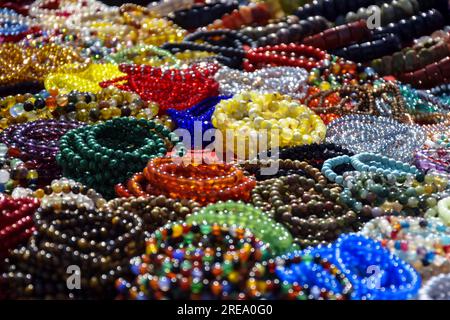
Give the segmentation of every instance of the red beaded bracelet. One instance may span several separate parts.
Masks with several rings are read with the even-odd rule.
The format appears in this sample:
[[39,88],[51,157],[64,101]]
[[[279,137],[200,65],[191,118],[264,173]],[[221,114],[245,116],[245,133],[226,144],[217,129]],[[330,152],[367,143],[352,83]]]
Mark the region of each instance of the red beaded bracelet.
[[113,85],[122,90],[136,92],[144,100],[158,102],[160,111],[171,109],[183,110],[189,108],[203,100],[209,97],[218,95],[219,86],[213,77],[218,68],[216,64],[211,64],[206,67],[195,65],[185,69],[170,69],[166,70],[161,68],[144,65],[139,66],[133,65],[120,65],[120,70],[128,75],[99,83],[101,87],[107,87]]
[[15,199],[9,196],[2,196],[0,199],[0,258],[7,256],[9,250],[14,248],[19,244],[25,242],[31,235],[34,231],[34,223],[32,217],[35,211],[39,206],[39,201],[34,198],[21,198]]
[[402,82],[410,84],[414,87],[420,89],[427,89],[438,85],[443,83],[447,83],[450,79],[450,57],[446,57],[437,62],[430,64],[423,68],[416,71],[411,72],[402,74],[397,78]]
[[345,47],[353,43],[358,43],[362,41],[366,41],[371,39],[371,33],[367,26],[367,23],[363,20],[358,21],[335,27],[328,29],[323,31],[318,34],[310,36],[302,40],[303,44],[311,46],[325,50],[331,50],[339,48]]
[[[268,66],[287,66],[298,67],[310,70],[313,68],[319,67],[323,64],[325,60],[330,60],[329,54],[317,48],[301,44],[296,44],[292,43],[290,44],[282,44],[278,45],[261,47],[249,50],[246,54],[243,66],[246,71],[253,71],[260,68]],[[291,56],[295,53],[295,57]]]

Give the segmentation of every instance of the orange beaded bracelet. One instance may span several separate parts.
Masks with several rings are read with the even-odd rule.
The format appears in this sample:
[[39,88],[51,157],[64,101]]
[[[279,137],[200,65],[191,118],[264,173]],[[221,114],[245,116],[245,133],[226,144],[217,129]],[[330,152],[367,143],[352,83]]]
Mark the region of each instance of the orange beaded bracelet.
[[198,202],[202,205],[219,201],[234,200],[242,200],[246,201],[250,199],[250,192],[256,186],[256,181],[254,177],[245,176],[243,170],[232,164],[220,163],[206,164],[191,163],[187,164],[175,162],[172,158],[155,158],[149,162],[147,166],[142,173],[135,174],[125,185],[121,184],[116,186],[116,192],[120,197],[155,195],[164,195],[172,198],[183,199],[190,199]]

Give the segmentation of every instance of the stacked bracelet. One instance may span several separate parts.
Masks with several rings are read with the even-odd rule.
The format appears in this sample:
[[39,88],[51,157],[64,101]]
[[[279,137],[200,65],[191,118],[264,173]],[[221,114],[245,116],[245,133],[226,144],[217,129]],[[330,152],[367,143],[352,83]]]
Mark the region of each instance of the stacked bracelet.
[[151,158],[164,156],[174,145],[177,152],[184,153],[184,147],[179,144],[179,138],[167,128],[162,125],[149,120],[130,118],[115,118],[102,124],[93,125],[68,132],[60,141],[60,149],[57,159],[66,177],[72,178],[98,190],[106,197],[112,197],[114,185],[127,179],[134,173],[142,170]]

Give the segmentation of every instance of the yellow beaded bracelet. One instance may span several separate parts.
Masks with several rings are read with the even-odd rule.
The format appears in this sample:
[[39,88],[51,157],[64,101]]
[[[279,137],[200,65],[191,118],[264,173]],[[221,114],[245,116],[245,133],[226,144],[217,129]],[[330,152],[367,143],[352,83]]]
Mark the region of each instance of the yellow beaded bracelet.
[[[306,144],[317,143],[321,142],[325,137],[326,131],[326,127],[321,118],[310,109],[289,97],[274,93],[262,94],[255,92],[244,92],[234,96],[233,99],[223,100],[218,104],[212,117],[212,125],[221,131],[224,141],[233,136],[233,151],[238,154],[237,150],[245,143],[246,148],[251,148],[250,141],[255,138],[261,139],[262,135],[266,135],[267,143],[267,148],[273,148]],[[264,150],[248,150],[247,156],[255,155],[255,151],[265,151]],[[229,150],[230,141],[225,149]]]
[[88,67],[81,71],[72,72],[64,72],[68,69],[76,66],[72,65],[67,66],[63,69],[59,69],[58,72],[49,74],[44,81],[45,88],[48,90],[54,89],[58,89],[60,93],[67,93],[74,90],[81,92],[88,92],[97,93],[101,91],[100,82],[120,77],[125,75],[124,73],[120,72],[118,66],[110,63],[104,64],[97,64],[93,63],[88,65]]

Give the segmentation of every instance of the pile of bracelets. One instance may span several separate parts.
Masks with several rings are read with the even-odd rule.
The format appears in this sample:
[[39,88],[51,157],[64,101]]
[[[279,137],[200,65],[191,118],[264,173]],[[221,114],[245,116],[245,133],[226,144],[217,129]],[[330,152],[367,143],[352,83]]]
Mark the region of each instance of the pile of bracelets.
[[[212,118],[212,123],[222,134],[226,149],[233,152],[241,158],[251,158],[257,150],[251,148],[252,144],[258,147],[258,132],[266,133],[267,149],[278,147],[317,143],[321,142],[325,138],[326,128],[321,119],[308,108],[289,97],[278,94],[262,94],[253,91],[237,94],[231,99],[221,101],[217,106]],[[232,135],[232,141],[227,140],[230,131]]]
[[37,171],[40,183],[47,183],[56,178],[61,177],[61,171],[56,164],[56,156],[59,150],[59,139],[67,132],[73,129],[80,127],[81,123],[72,121],[42,120],[38,120],[31,122],[10,126],[1,133],[0,137],[0,141],[9,147],[8,154],[11,156],[16,157],[24,161],[27,168]]
[[260,69],[254,72],[244,72],[224,67],[215,74],[214,78],[219,84],[219,90],[221,94],[228,95],[233,95],[242,92],[254,90],[263,93],[272,93],[276,92],[296,98],[301,99],[305,96],[306,86],[306,82],[308,74],[305,69],[293,67],[276,67]]
[[410,162],[414,154],[425,142],[425,134],[419,126],[403,124],[389,118],[366,115],[349,115],[336,119],[327,126],[327,136],[326,141],[342,146],[355,153],[366,152],[370,152],[382,154],[401,161]]
[[186,219],[186,217],[200,209],[200,205],[194,201],[185,199],[183,200],[168,198],[162,195],[156,196],[152,195],[146,198],[142,197],[118,198],[111,200],[100,209],[112,212],[130,212],[140,217],[144,224],[144,231],[149,235],[161,227],[168,223]]
[[255,266],[252,274],[251,283],[254,284],[253,295],[266,299],[305,300],[349,300],[353,291],[353,287],[348,277],[333,264],[326,259],[317,254],[313,256],[309,254],[300,254],[296,253],[282,256],[260,263]]
[[248,230],[238,227],[226,227],[218,225],[202,225],[186,223],[173,223],[165,226],[155,232],[146,244],[146,254],[140,257],[133,258],[130,263],[130,268],[136,278],[130,283],[123,279],[118,279],[116,286],[120,298],[126,298],[138,300],[157,299],[253,299],[247,292],[247,280],[254,265],[268,258],[272,254],[264,243],[256,239]]
[[251,191],[255,186],[256,182],[254,178],[248,176],[238,167],[234,165],[225,163],[192,163],[184,164],[183,158],[177,159],[168,157],[164,158],[156,158],[149,161],[143,172],[135,175],[127,182],[126,186],[122,185],[116,185],[116,193],[120,196],[133,196],[163,195],[176,199],[188,199],[193,200],[203,205],[219,201],[234,200],[241,200],[246,201],[250,200]]
[[[185,145],[192,146],[196,148],[201,148],[207,143],[203,139],[207,132],[214,128],[211,120],[217,104],[224,100],[231,98],[231,96],[220,96],[214,97],[216,96],[206,98],[193,106],[184,110],[168,109],[167,113],[174,122],[174,125],[179,129],[187,130],[190,135],[185,137],[183,134],[179,134],[183,137],[183,142]],[[185,141],[189,138],[190,141]],[[212,144],[212,141],[208,142]]]
[[[0,0],[0,299],[139,300],[448,300],[450,257],[450,10],[446,0],[149,0],[143,1],[95,0]],[[242,315],[259,313],[258,306],[235,306],[243,309]],[[200,315],[194,311],[185,303],[182,316]]]
[[[0,285],[5,285],[12,297],[68,299],[87,299],[97,297],[109,298],[113,297],[115,278],[129,274],[127,266],[130,258],[143,252],[144,243],[143,222],[138,216],[129,213],[101,212],[88,208],[83,201],[79,202],[66,201],[63,199],[62,203],[44,206],[37,210],[34,217],[36,232],[29,240],[26,246],[13,250],[9,258],[10,272],[3,274],[0,278]],[[79,290],[72,291],[66,284],[66,280],[70,275],[65,270],[75,266],[81,275],[80,281],[85,284]]]
[[29,198],[23,198],[13,199],[8,196],[2,196],[0,199],[0,208],[1,212],[0,217],[0,237],[1,241],[0,248],[0,258],[7,256],[10,249],[13,249],[19,245],[25,243],[35,230],[33,219],[33,214],[39,206],[39,202],[37,199]]
[[337,238],[342,233],[355,231],[359,226],[359,219],[357,214],[346,205],[338,201],[339,195],[343,190],[335,184],[328,183],[325,177],[315,168],[305,162],[301,162],[300,167],[305,173],[304,175],[294,174],[266,180],[258,182],[252,193],[252,202],[254,206],[265,211],[277,221],[285,225],[294,236],[294,241],[302,247],[330,242]]
[[361,231],[362,235],[369,237],[375,240],[381,241],[381,244],[399,257],[408,262],[426,279],[433,275],[440,273],[448,273],[450,270],[450,263],[449,259],[450,251],[450,227],[445,226],[439,219],[433,218],[426,219],[415,217],[403,217],[387,216],[376,218],[368,222]]
[[37,187],[38,183],[39,176],[38,172],[34,169],[28,169],[25,163],[21,159],[9,156],[8,154],[9,148],[5,144],[1,143],[0,146],[0,192],[4,193],[9,194],[18,186],[23,187],[28,187],[33,189]]
[[[178,143],[179,138],[166,127],[151,120],[128,118],[121,117],[106,121],[105,123],[83,127],[70,131],[60,139],[60,150],[57,156],[57,161],[62,168],[64,176],[72,178],[98,190],[106,197],[112,197],[114,193],[114,185],[119,182],[124,181],[136,172],[141,171],[149,160],[155,157],[162,157],[174,146]],[[183,153],[182,145],[177,152]]]
[[281,254],[291,250],[293,240],[291,234],[283,226],[264,214],[261,210],[257,209],[251,205],[240,202],[226,201],[213,204],[207,206],[189,216],[186,220],[189,223],[196,223],[200,225],[205,224],[212,225],[216,224],[233,226],[234,225],[246,228],[259,239],[269,246],[274,254]]
[[122,90],[135,92],[140,95],[143,100],[157,102],[162,110],[171,109],[184,110],[194,105],[207,97],[217,96],[218,92],[218,83],[211,77],[215,71],[216,67],[208,68],[204,68],[195,65],[186,69],[172,69],[166,70],[159,68],[143,65],[139,66],[129,65],[121,65],[119,69],[128,75],[99,83],[103,87],[114,85]]
[[352,234],[341,235],[334,243],[326,246],[308,249],[306,252],[312,255],[319,254],[333,264],[347,276],[354,288],[351,298],[357,300],[401,300],[414,298],[418,292],[422,281],[421,277],[412,266],[397,256],[393,254],[380,243],[364,236]]

